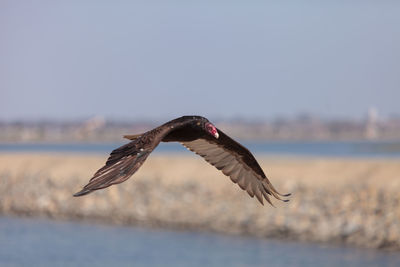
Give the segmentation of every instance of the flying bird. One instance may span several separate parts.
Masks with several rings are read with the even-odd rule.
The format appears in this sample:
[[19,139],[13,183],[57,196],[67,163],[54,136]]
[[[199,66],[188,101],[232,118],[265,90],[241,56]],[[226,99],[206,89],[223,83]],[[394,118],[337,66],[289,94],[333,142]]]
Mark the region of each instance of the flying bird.
[[160,142],[179,142],[184,146],[202,157],[208,162],[229,177],[235,183],[236,183],[252,197],[256,196],[259,202],[263,205],[263,198],[272,205],[270,198],[272,196],[285,202],[289,200],[280,197],[288,197],[290,194],[283,195],[278,192],[267,178],[259,164],[249,150],[234,140],[217,128],[205,118],[200,116],[185,116],[172,120],[143,134],[131,135],[126,135],[123,137],[132,141],[112,151],[104,166],[98,170],[83,189],[75,194],[76,197],[85,195],[95,190],[106,188],[112,185],[122,183],[132,176],[142,165],[153,150],[157,147]]

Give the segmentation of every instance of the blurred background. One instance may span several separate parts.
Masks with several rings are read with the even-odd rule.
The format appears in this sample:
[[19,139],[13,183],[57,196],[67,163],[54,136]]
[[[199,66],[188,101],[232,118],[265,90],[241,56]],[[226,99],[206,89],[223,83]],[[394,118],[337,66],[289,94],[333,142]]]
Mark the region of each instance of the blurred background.
[[[223,265],[258,265],[333,266],[344,264],[354,266],[399,266],[400,232],[400,105],[400,2],[387,0],[383,1],[226,1],[5,1],[0,2],[0,242],[0,265],[75,265],[82,261],[92,265]],[[279,191],[293,193],[289,204],[274,203],[278,208],[262,206],[202,159],[188,152],[177,144],[161,144],[134,177],[123,184],[77,199],[72,197],[103,164],[111,150],[125,143],[121,135],[141,133],[179,116],[192,114],[205,116],[218,127],[253,151],[269,178]]]

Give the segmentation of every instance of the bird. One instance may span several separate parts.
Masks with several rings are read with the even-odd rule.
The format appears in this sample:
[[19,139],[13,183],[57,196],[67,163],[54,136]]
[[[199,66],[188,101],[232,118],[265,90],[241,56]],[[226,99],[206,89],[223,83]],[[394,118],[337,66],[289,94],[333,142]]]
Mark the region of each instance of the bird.
[[230,137],[211,123],[207,118],[195,115],[183,116],[167,122],[158,127],[141,134],[131,135],[122,136],[132,141],[112,151],[104,166],[97,171],[81,191],[77,192],[73,196],[77,197],[86,195],[96,190],[103,189],[112,185],[122,183],[132,176],[142,165],[154,149],[158,146],[160,142],[179,142],[189,150],[201,156],[209,163],[214,166],[235,183],[236,183],[252,197],[256,196],[259,202],[264,205],[263,199],[273,206],[271,200],[271,196],[286,203],[290,194],[282,194],[277,191],[268,179],[253,155],[248,149]]

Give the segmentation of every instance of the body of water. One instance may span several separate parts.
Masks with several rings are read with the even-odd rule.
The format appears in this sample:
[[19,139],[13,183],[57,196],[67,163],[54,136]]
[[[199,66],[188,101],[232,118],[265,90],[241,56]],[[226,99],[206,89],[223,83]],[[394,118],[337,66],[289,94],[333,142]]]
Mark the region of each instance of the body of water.
[[[305,156],[350,157],[400,157],[400,141],[394,142],[376,142],[361,141],[357,142],[242,142],[246,147],[257,154],[273,155],[292,156]],[[108,153],[125,143],[83,143],[61,144],[0,144],[0,152],[67,152],[90,153]],[[172,152],[187,152],[184,147],[177,143],[162,143],[156,148],[155,153]]]
[[202,266],[353,266],[400,266],[400,254],[396,253],[372,250],[283,241],[193,232],[182,232],[154,230],[132,227],[110,226],[86,223],[52,221],[41,219],[0,217],[0,266]]

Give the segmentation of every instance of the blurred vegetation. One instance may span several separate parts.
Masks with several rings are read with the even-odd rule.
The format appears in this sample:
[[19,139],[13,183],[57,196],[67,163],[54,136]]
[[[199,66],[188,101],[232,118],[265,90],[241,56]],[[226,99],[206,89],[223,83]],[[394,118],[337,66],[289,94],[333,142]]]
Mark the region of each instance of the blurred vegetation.
[[[364,119],[360,120],[338,119],[325,120],[314,116],[304,115],[293,118],[280,118],[272,120],[250,120],[238,119],[213,121],[216,125],[231,136],[243,140],[400,140],[400,117],[393,117],[385,119],[378,119],[374,116],[368,116]],[[141,133],[151,129],[164,122],[134,121],[110,121],[100,117],[94,117],[88,120],[59,122],[53,121],[27,122],[22,121],[16,122],[0,122],[0,143],[17,142],[112,142],[121,140],[123,134]]]
[[75,198],[71,195],[80,189],[88,180],[93,172],[103,163],[104,158],[95,156],[14,154],[12,155],[0,155],[0,160],[6,164],[0,167],[0,213],[9,215],[44,216],[59,219],[78,219],[99,220],[110,223],[140,225],[148,227],[190,228],[234,234],[244,234],[262,237],[271,237],[323,242],[339,242],[365,247],[400,250],[400,182],[398,178],[400,167],[398,160],[385,161],[368,159],[364,160],[312,159],[305,160],[283,159],[265,159],[261,161],[263,167],[269,171],[269,177],[277,189],[284,193],[291,192],[292,196],[289,203],[274,202],[276,208],[261,205],[211,166],[199,159],[177,156],[169,157],[153,156],[134,177],[122,184],[105,189],[80,198]]

